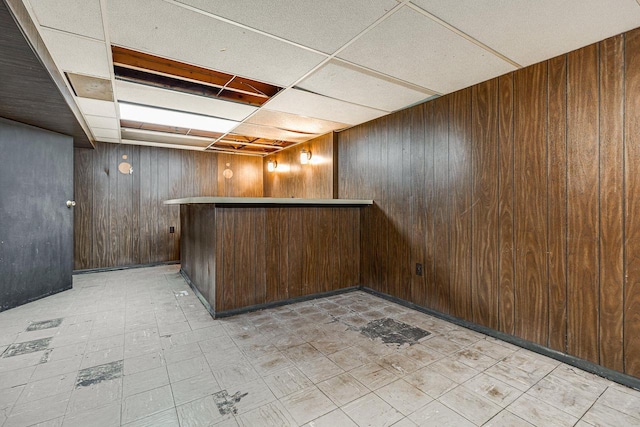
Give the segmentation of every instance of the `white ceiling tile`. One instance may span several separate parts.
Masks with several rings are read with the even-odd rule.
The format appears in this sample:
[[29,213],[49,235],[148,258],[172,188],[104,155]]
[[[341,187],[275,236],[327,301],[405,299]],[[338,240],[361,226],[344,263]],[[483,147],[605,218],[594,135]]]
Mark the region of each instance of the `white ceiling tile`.
[[295,89],[290,89],[282,92],[270,100],[266,105],[268,109],[278,111],[326,120],[346,123],[350,125],[354,125],[368,121],[386,114],[387,112],[353,104],[316,94]]
[[339,54],[340,57],[358,64],[441,93],[448,93],[514,70],[513,66],[501,59],[410,8],[405,7],[361,37]]
[[69,34],[54,30],[43,28],[41,34],[47,47],[58,66],[64,71],[106,78],[110,78],[110,63],[108,57],[106,44],[103,42]]
[[640,8],[635,0],[456,0],[412,0],[415,4],[471,36],[523,66],[529,65],[573,50],[640,26]]
[[161,1],[141,0],[113,0],[108,3],[109,24],[112,43],[176,60],[254,79],[282,86],[288,86],[323,60],[323,56],[278,40],[238,27],[181,7]]
[[96,139],[100,140],[100,138],[119,138],[119,131],[115,129],[105,129],[101,128],[91,127],[91,132],[94,136]]
[[257,107],[224,100],[189,94],[122,81],[116,79],[116,94],[119,101],[124,101],[135,103],[155,106],[163,108],[189,112],[239,121],[243,120],[252,113],[257,110]]
[[81,110],[85,115],[90,115],[108,117],[116,118],[116,105],[114,102],[98,100],[87,98],[82,98],[76,97],[75,99]]
[[293,142],[303,142],[318,136],[317,134],[301,133],[280,129],[273,127],[259,125],[247,123],[242,123],[235,128],[232,132],[235,134],[246,136]]
[[100,0],[29,0],[32,6],[37,19],[41,26],[58,29],[63,31],[97,39],[104,40],[104,36]]
[[351,0],[347,3],[343,0],[329,0],[263,1],[247,0],[225,1],[195,0],[177,0],[180,2],[245,25],[327,53],[332,53],[342,46],[398,4],[393,0]]
[[382,77],[364,69],[339,61],[333,60],[305,79],[297,86],[309,91],[350,102],[387,111],[394,111],[423,100],[435,94],[425,90],[419,90],[391,79]]
[[258,112],[249,118],[245,123],[249,123],[274,127],[300,132],[307,133],[323,134],[350,126],[348,124],[301,116],[293,114],[269,110],[265,108],[261,108]]
[[90,115],[85,114],[84,117],[88,125],[92,128],[97,128],[112,129],[119,130],[119,125],[117,119],[109,117],[98,116]]

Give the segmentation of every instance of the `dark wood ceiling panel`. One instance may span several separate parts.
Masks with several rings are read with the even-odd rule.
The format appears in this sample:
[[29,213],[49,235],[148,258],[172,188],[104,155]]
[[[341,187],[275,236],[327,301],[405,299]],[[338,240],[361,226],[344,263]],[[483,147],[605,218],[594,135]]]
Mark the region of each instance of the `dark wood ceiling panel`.
[[[0,4],[0,75],[0,116],[12,120],[56,132],[72,136],[76,147],[92,147],[92,144],[81,124],[69,105],[68,100],[81,118],[79,111],[73,102],[71,93],[64,85],[62,76],[53,68],[58,80],[54,81],[47,67],[53,67],[53,63],[28,14],[20,1],[4,0]],[[35,49],[42,58],[37,56],[13,17],[8,5],[12,5],[19,22],[23,23],[25,33],[36,40]],[[65,94],[60,91],[67,89]]]

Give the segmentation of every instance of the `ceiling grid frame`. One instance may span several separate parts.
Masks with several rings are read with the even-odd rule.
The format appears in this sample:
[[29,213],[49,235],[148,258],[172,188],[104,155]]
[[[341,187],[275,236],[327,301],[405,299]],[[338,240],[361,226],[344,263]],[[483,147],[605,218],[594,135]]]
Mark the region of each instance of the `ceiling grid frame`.
[[[331,54],[326,56],[326,58],[313,68],[272,98],[275,99],[284,92],[290,90],[306,78],[322,67],[333,59],[335,59],[337,55],[380,23],[387,19],[405,6],[411,0],[403,0],[395,6],[381,17],[368,26],[345,44]],[[223,136],[206,148],[208,149],[225,136]],[[175,3],[175,0],[163,0],[168,2]],[[245,119],[248,120],[255,114],[255,112]],[[263,107],[268,107],[269,103],[268,101]],[[291,146],[301,144],[298,143]]]
[[[204,147],[189,147],[198,150],[229,151],[228,147],[215,147],[231,137],[262,139],[253,135],[245,137],[240,128],[246,123],[244,133],[254,125],[267,127],[277,135],[276,131],[305,133],[302,129],[314,121],[334,123],[334,130],[342,130],[369,120],[377,111],[391,113],[464,87],[478,78],[503,73],[497,61],[519,70],[537,55],[553,52],[553,46],[571,47],[588,38],[590,33],[582,34],[579,23],[592,22],[602,16],[602,5],[591,0],[593,12],[582,17],[570,15],[567,8],[577,0],[572,0],[562,7],[544,0],[539,6],[519,7],[527,3],[509,1],[450,4],[447,0],[380,0],[367,3],[361,0],[350,5],[335,1],[317,5],[311,1],[303,1],[295,9],[279,2],[261,4],[250,11],[251,1],[220,0],[219,5],[193,0],[149,0],[139,4],[110,0],[65,0],[59,8],[45,0],[16,0],[24,4],[42,36],[45,30],[68,37],[54,38],[51,42],[64,54],[63,44],[77,40],[104,43],[114,101],[90,102],[90,98],[72,98],[85,120],[89,137],[109,131],[111,127],[99,128],[88,123],[111,123],[103,118],[113,116],[108,102],[114,106],[120,143],[123,139],[116,74],[111,46],[119,46],[165,57],[196,66],[215,65],[236,76],[265,81],[272,79],[284,80],[283,88],[268,101],[251,112],[230,131],[221,135]],[[558,22],[573,23],[564,31],[548,31],[549,36],[569,34],[573,43],[550,44],[539,38],[539,43],[522,44],[523,50],[513,50],[519,39],[528,40],[536,34],[528,25],[501,26],[510,16],[516,24],[528,19],[538,22],[551,14],[558,17]],[[619,8],[617,14],[605,16],[629,17],[605,22],[591,36],[605,33],[614,35],[626,25],[640,25],[640,16],[631,10],[628,0],[612,0]],[[58,62],[66,57],[61,54],[61,59],[53,58],[59,73],[74,72],[87,75],[85,71],[97,67],[97,58],[70,62],[62,68]],[[88,11],[88,21],[76,24],[65,17],[64,10],[77,4],[79,8],[70,17],[78,16],[78,11]],[[241,66],[242,60],[257,52],[256,60],[264,60],[264,66],[253,77],[250,67]],[[145,13],[146,7],[161,6],[163,13],[151,14],[139,28],[132,25]],[[212,30],[189,50],[186,43],[199,39],[200,33],[194,29],[206,29],[208,24]],[[269,149],[281,151],[280,140],[263,138]],[[293,67],[284,78],[279,78],[278,64],[287,69],[288,57]],[[263,110],[272,122],[251,122]],[[296,55],[315,55],[318,62],[297,60]],[[164,99],[163,93],[149,98],[150,106]],[[467,71],[470,62],[485,69],[478,72]],[[462,58],[468,53],[466,61],[449,61],[450,54]],[[229,32],[226,37],[213,36],[215,30]],[[179,105],[167,101],[164,108],[177,109]],[[337,123],[335,112],[342,112],[343,124]],[[424,19],[408,20],[409,11]],[[104,136],[97,141],[114,142],[115,138]],[[216,46],[229,53],[215,56]],[[200,111],[196,114],[217,116],[213,109],[209,113]],[[103,41],[99,36],[98,21],[102,24]],[[293,24],[281,30],[278,26],[289,21]],[[287,148],[305,141],[288,141]],[[414,101],[422,92],[427,92],[422,100]],[[403,31],[412,26],[423,31]],[[490,33],[493,27],[507,31]],[[213,52],[201,50],[207,46],[212,46]],[[246,155],[265,155],[270,154],[253,152]],[[320,124],[315,129],[327,129],[326,125]],[[297,117],[301,121],[289,120],[287,116]],[[382,65],[385,58],[391,66]],[[425,86],[437,86],[438,91]],[[158,141],[157,146],[169,146]],[[234,43],[238,36],[243,42]],[[501,38],[490,37],[501,33]],[[173,22],[177,30],[170,29]]]

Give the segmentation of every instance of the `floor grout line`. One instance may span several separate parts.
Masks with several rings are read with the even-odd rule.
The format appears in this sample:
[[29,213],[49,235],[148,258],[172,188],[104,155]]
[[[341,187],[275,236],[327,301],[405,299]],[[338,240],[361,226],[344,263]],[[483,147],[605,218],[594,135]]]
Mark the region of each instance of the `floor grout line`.
[[[25,320],[40,321],[46,315],[78,321],[92,319],[88,332],[77,326],[78,345],[84,343],[74,383],[62,415],[47,419],[60,419],[61,423],[102,410],[120,402],[120,425],[124,425],[126,414],[145,414],[135,420],[151,422],[166,411],[176,425],[184,424],[178,408],[185,405],[184,417],[195,416],[195,408],[214,394],[206,390],[188,395],[189,400],[177,406],[175,383],[195,378],[188,361],[199,357],[216,384],[209,389],[224,389],[218,378],[239,382],[227,391],[243,393],[245,387],[256,387],[250,396],[236,397],[239,413],[229,417],[239,423],[262,412],[297,419],[306,401],[300,393],[307,386],[326,407],[306,409],[318,412],[311,421],[337,419],[362,423],[380,408],[361,411],[354,402],[380,401],[394,410],[384,415],[397,421],[418,419],[437,404],[472,423],[487,417],[468,409],[460,411],[441,400],[450,393],[454,400],[459,392],[474,397],[478,402],[491,401],[497,411],[486,423],[505,413],[531,423],[528,418],[509,408],[533,390],[544,380],[558,379],[562,391],[570,391],[580,383],[603,387],[599,378],[582,377],[578,368],[572,368],[576,383],[559,371],[565,364],[486,336],[482,334],[360,291],[318,299],[217,320],[212,320],[172,265],[145,269],[90,274],[75,278],[79,281],[73,291],[32,303],[19,310],[0,313],[0,331],[4,324],[26,325]],[[89,352],[88,342],[109,345],[105,340],[122,336],[123,365],[119,383],[120,398],[114,401],[86,402],[89,408],[70,413],[78,375]],[[430,336],[404,346],[379,342],[384,334],[372,339],[364,335],[367,325],[398,327],[401,323],[430,331]],[[125,397],[125,369],[130,358],[141,364],[147,354],[154,365],[136,367],[129,376],[163,367],[168,383],[158,386],[161,380]],[[525,388],[513,387],[516,377],[511,382],[490,370],[502,362],[502,368],[517,367],[518,359],[508,359],[519,353],[532,364],[524,373],[546,372]],[[165,387],[171,394],[171,408],[157,409],[134,406],[126,409],[125,402],[134,396],[141,397]],[[506,406],[482,393],[479,381],[509,387],[515,397]],[[395,407],[387,392],[401,393],[406,385],[421,391],[413,397],[415,408],[405,402]],[[431,384],[415,385],[418,378],[429,378],[430,371],[438,373],[451,384],[441,393]],[[176,371],[190,376],[172,382],[166,354],[175,349],[187,352],[183,355],[177,352]],[[342,384],[350,388],[351,377],[367,392],[355,398],[340,396]],[[610,387],[609,382],[579,418],[556,405],[541,401],[569,416],[582,420]],[[35,368],[11,405],[3,410],[7,418],[29,385],[35,382]],[[234,354],[239,354],[247,369],[233,372]],[[291,384],[282,384],[275,377],[284,378],[295,369],[297,379]],[[0,357],[0,376],[11,371],[5,361]],[[640,393],[629,389],[628,396],[640,405]],[[116,322],[122,322],[122,330],[115,334],[109,328]],[[378,366],[379,371],[357,371],[367,365]],[[459,374],[440,369],[445,366],[458,366]],[[331,355],[351,349],[342,360]],[[188,346],[196,346],[198,355],[190,355]],[[132,398],[131,406],[145,403]],[[353,367],[348,358],[358,357]],[[216,350],[215,339],[224,346]],[[20,332],[13,337],[14,344],[20,338]],[[403,373],[392,370],[396,363]],[[45,413],[24,416],[46,417]],[[622,417],[625,413],[609,408]],[[56,377],[50,374],[38,381]],[[346,374],[344,382],[335,379]],[[287,399],[293,395],[299,396],[295,401]],[[409,352],[413,348],[424,352]],[[68,333],[73,342],[74,333]],[[96,351],[106,352],[110,347]],[[160,358],[156,363],[153,354]]]

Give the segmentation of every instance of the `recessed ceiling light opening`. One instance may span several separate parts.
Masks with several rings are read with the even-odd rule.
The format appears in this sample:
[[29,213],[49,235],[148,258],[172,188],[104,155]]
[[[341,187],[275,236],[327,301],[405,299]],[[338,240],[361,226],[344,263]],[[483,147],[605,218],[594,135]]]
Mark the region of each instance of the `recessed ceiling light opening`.
[[127,103],[119,102],[120,114],[120,118],[124,120],[131,120],[140,122],[171,126],[223,133],[227,133],[238,125],[238,122],[220,118],[189,113]]

